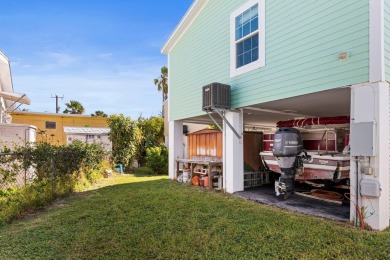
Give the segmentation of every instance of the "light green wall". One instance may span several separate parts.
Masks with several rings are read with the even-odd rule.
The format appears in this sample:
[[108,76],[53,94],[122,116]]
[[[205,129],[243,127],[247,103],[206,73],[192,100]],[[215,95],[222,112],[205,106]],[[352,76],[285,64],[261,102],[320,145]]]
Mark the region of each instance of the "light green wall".
[[[368,81],[369,75],[368,61],[369,57],[369,8],[367,0],[351,1],[330,0],[324,1],[301,0],[297,1],[271,0],[266,0],[266,66],[256,70],[230,79],[230,13],[240,7],[246,0],[227,1],[223,0],[210,0],[201,13],[170,53],[170,88],[171,120],[183,119],[204,114],[201,109],[202,97],[202,86],[215,81],[232,85],[232,106],[236,108],[339,87]],[[346,61],[338,61],[339,52],[349,52],[350,58]]]
[[387,1],[385,1],[384,20],[384,34],[385,46],[385,76],[387,81],[390,81],[390,3]]

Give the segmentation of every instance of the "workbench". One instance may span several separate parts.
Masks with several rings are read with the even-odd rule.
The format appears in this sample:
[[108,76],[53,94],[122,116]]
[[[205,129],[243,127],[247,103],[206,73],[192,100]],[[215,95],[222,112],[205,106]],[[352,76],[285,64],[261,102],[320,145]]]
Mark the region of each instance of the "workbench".
[[[213,167],[221,167],[222,170],[222,168],[223,162],[205,160],[185,159],[176,159],[176,174],[175,178],[177,179],[178,176],[180,172],[184,170],[179,168],[179,164],[181,163],[189,165],[190,175],[190,180],[192,181],[193,174],[197,174],[204,175],[208,174],[209,178],[209,182],[208,189],[212,190],[213,188],[213,182],[211,176],[211,171]],[[195,166],[200,165],[207,166],[208,171],[205,173],[199,171],[195,171]]]

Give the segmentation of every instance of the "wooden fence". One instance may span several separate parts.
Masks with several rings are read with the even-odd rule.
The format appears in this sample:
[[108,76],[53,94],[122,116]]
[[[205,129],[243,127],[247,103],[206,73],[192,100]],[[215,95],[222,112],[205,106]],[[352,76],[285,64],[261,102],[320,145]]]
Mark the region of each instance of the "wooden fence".
[[222,132],[218,130],[205,129],[189,134],[188,135],[188,158],[192,158],[194,156],[222,157],[223,155]]

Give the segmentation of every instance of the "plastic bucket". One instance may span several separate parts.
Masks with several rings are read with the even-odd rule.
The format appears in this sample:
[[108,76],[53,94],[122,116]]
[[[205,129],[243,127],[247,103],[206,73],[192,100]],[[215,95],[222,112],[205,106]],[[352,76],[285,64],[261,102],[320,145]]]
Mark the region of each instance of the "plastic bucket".
[[123,172],[123,165],[121,164],[116,164],[115,167],[120,174],[124,173]]
[[183,170],[183,182],[187,182],[189,178],[190,172],[189,170]]

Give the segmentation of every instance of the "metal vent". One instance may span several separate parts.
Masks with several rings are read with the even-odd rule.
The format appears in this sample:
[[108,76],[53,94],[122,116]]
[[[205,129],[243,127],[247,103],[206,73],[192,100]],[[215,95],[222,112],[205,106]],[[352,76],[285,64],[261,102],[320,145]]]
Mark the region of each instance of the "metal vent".
[[225,109],[230,109],[230,86],[228,85],[223,84],[219,83],[212,83],[203,87],[203,102],[202,107],[203,111],[213,111],[214,108]]

